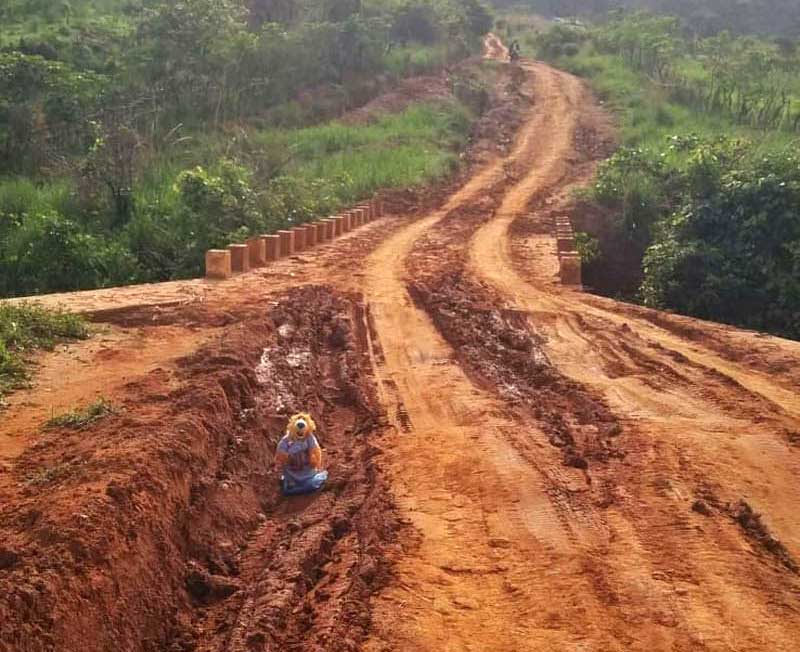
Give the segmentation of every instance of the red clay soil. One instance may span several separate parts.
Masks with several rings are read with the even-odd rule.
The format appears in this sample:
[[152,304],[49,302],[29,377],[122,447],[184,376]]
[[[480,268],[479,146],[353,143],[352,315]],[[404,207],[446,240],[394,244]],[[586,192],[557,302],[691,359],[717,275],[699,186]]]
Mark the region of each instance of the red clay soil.
[[[0,439],[0,652],[153,652],[350,651],[377,652],[589,650],[791,652],[800,634],[800,484],[800,344],[622,304],[559,286],[553,217],[569,211],[571,189],[587,180],[611,141],[607,120],[579,80],[539,63],[502,67],[494,104],[474,136],[470,171],[447,189],[392,194],[392,216],[323,248],[194,293],[170,285],[149,305],[147,289],[129,290],[109,304],[107,294],[61,298],[95,315],[103,334],[44,358],[37,387],[13,396]],[[279,496],[272,455],[288,414],[306,408],[316,416],[332,479],[318,495],[287,500]],[[102,392],[113,400],[117,412],[80,430],[42,428],[49,406],[76,407]],[[502,59],[502,43],[490,38],[487,49]]]
[[[174,371],[155,370],[128,386],[118,413],[78,431],[52,428],[18,459],[12,474],[2,485],[0,569],[0,648],[4,650],[257,650],[262,649],[353,650],[370,622],[356,606],[387,577],[383,550],[396,531],[389,496],[372,463],[381,424],[369,370],[362,359],[363,311],[354,299],[314,286],[290,291],[265,308],[261,317],[249,317],[227,331],[224,337],[181,360]],[[333,481],[316,497],[287,502],[280,497],[271,459],[287,415],[302,408],[315,412]]]
[[[641,316],[631,307],[564,289],[558,284],[553,217],[568,210],[571,185],[589,180],[594,160],[607,150],[604,127],[587,91],[571,76],[528,62],[522,64],[536,102],[511,151],[498,166],[486,165],[441,208],[388,239],[370,259],[366,287],[382,348],[374,363],[395,423],[404,434],[386,461],[400,509],[422,533],[421,545],[398,560],[395,579],[375,600],[375,630],[365,650],[521,650],[585,649],[620,650],[793,650],[800,627],[798,562],[800,539],[795,507],[798,503],[796,432],[800,419],[797,382],[787,363],[800,361],[799,345],[769,337],[769,347],[743,332],[683,318]],[[785,371],[777,376],[762,373],[774,365]]]
[[401,81],[396,88],[389,92],[383,94],[359,108],[349,112],[340,120],[346,124],[357,124],[369,122],[378,118],[383,114],[401,112],[416,103],[453,100],[452,86],[449,82],[449,76],[445,71],[438,75],[412,77]]

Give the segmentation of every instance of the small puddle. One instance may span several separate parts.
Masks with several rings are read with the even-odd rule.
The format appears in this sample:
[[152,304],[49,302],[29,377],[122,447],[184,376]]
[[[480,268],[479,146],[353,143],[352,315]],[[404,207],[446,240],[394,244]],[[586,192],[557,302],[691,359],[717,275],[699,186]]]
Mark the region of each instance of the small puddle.
[[294,397],[288,382],[281,370],[287,366],[294,370],[309,365],[312,360],[312,353],[310,349],[302,347],[293,347],[289,349],[275,346],[263,349],[259,363],[255,369],[256,378],[259,384],[270,388],[270,399],[276,412],[281,412],[291,408]]

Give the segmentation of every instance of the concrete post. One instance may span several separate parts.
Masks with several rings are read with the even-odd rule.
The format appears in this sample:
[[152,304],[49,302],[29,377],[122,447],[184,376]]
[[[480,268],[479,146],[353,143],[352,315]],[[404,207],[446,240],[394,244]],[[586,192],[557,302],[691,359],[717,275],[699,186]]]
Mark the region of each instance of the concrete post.
[[306,243],[307,247],[314,247],[317,243],[316,230],[316,226],[312,224],[305,225],[305,232]]
[[577,252],[566,252],[561,255],[559,262],[560,264],[560,277],[562,285],[578,286],[582,286],[581,262]]
[[246,241],[249,251],[249,256],[250,266],[254,268],[263,266],[266,262],[266,253],[264,239],[260,236],[258,237],[251,238]]
[[314,226],[316,230],[316,239],[318,243],[324,243],[327,239],[326,235],[327,231],[325,223],[321,222],[316,222]]
[[231,268],[233,273],[245,273],[249,271],[250,267],[249,252],[249,248],[247,244],[232,244],[228,246],[231,258]]
[[275,261],[279,259],[281,254],[280,249],[280,235],[263,235],[262,237],[265,247],[265,260],[269,262]]
[[576,250],[576,243],[574,237],[558,236],[556,240],[557,240],[557,250],[560,254],[563,252],[571,252]]
[[294,232],[294,248],[295,252],[299,252],[306,249],[306,232],[304,227],[295,227],[291,230]]
[[231,264],[231,252],[228,250],[215,250],[214,249],[206,251],[205,262],[205,274],[206,278],[215,279],[224,279],[230,277],[232,273]]
[[325,240],[327,241],[332,240],[335,236],[335,226],[332,218],[328,217],[321,220],[320,222],[323,226],[325,234]]
[[280,256],[287,256],[294,253],[294,232],[289,230],[279,230],[278,234],[280,241]]
[[344,224],[345,220],[344,216],[338,215],[333,218],[334,222],[334,226],[335,228],[334,233],[335,237],[341,236],[344,232]]

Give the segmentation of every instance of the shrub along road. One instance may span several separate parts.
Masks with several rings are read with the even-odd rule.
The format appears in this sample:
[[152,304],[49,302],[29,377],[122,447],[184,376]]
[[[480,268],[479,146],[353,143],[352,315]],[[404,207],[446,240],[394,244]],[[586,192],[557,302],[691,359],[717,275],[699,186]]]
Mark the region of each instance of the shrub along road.
[[[193,304],[123,310],[106,318],[152,342],[164,328],[175,354],[133,370],[127,350],[128,379],[111,398],[116,410],[78,433],[59,431],[24,436],[1,473],[0,650],[448,650],[793,650],[800,631],[800,525],[796,517],[800,463],[800,344],[596,298],[558,285],[552,222],[574,186],[589,179],[606,124],[580,81],[544,65],[525,61],[516,73],[531,104],[510,150],[490,152],[438,206],[405,211],[320,251],[228,283]],[[318,413],[333,480],[327,492],[298,502],[279,499],[269,464],[284,412],[302,407]],[[121,348],[111,343],[102,357],[108,375]],[[9,411],[10,424],[28,409],[22,401]],[[496,40],[488,50],[503,55]]]

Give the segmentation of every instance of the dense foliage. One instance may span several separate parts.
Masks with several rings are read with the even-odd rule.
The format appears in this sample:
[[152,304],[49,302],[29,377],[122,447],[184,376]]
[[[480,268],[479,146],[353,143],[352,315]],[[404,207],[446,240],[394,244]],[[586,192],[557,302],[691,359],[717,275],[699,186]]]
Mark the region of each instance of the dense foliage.
[[541,55],[592,79],[597,91],[621,113],[623,146],[600,167],[596,184],[586,194],[586,200],[610,220],[610,228],[597,233],[587,270],[589,278],[611,275],[621,258],[640,266],[633,288],[623,284],[604,288],[654,307],[763,330],[800,339],[800,160],[797,156],[797,134],[800,117],[800,62],[795,48],[751,37],[734,37],[727,33],[703,39],[691,38],[674,17],[637,13],[615,14],[598,27],[558,26],[532,40]]
[[[493,20],[479,0],[179,0],[66,0],[62,2],[7,0],[0,5],[0,296],[85,288],[196,275],[201,271],[202,248],[320,214],[386,186],[420,182],[449,169],[453,159],[448,149],[467,131],[462,110],[454,106],[426,107],[384,120],[378,128],[362,127],[372,139],[361,144],[348,127],[332,124],[325,130],[306,129],[365,102],[400,76],[433,70],[474,52]],[[333,134],[340,136],[313,158],[303,152],[303,142]]]
[[504,0],[494,0],[497,6],[523,5],[548,16],[587,16],[603,18],[609,11],[619,8],[642,8],[681,18],[693,35],[709,36],[727,30],[739,33],[772,34],[796,38],[800,36],[800,17],[797,0]]
[[624,148],[602,166],[592,195],[599,203],[614,210],[621,234],[643,253],[643,277],[639,295],[646,305],[800,338],[800,159],[791,151],[776,151],[763,156],[750,142],[675,136],[663,151]]

